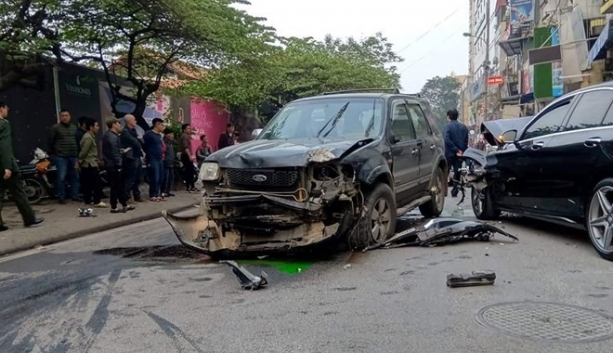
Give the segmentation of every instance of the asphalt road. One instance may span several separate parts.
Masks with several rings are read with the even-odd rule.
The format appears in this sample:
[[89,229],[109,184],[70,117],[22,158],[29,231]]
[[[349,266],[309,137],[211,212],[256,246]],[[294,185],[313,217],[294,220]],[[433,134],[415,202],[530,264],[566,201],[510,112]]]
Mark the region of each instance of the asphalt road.
[[[295,265],[300,271],[289,275],[287,266],[246,265],[254,274],[264,268],[270,279],[270,287],[257,291],[243,291],[229,268],[193,254],[181,248],[162,220],[156,220],[78,239],[0,259],[0,352],[118,352],[420,352],[556,352],[610,352],[613,348],[613,340],[599,340],[613,333],[613,321],[600,315],[613,315],[613,264],[600,259],[580,232],[520,219],[507,219],[498,225],[521,238],[519,243],[512,243],[502,237],[488,243],[472,242],[433,248],[406,248],[358,253],[344,253]],[[447,274],[493,269],[498,277],[494,286],[449,289],[446,285]],[[507,330],[508,334],[480,323],[486,321]],[[454,209],[453,199],[447,199],[447,215]],[[494,304],[479,317],[480,310]],[[508,307],[495,304],[516,302]]]

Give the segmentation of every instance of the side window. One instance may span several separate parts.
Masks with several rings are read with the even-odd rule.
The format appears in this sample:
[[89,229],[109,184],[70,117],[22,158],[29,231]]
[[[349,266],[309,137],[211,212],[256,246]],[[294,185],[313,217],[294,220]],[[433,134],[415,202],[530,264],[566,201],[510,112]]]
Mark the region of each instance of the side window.
[[601,126],[613,126],[613,104],[608,110],[602,122]]
[[425,115],[419,105],[413,104],[408,104],[411,120],[416,133],[416,138],[420,138],[427,137],[431,133],[429,125]]
[[400,141],[404,141],[408,140],[415,139],[415,133],[412,126],[407,109],[405,102],[397,102],[393,104],[391,123],[391,129],[393,133],[395,138]]
[[570,107],[572,100],[565,102],[542,115],[524,132],[522,139],[529,139],[547,135],[561,131],[563,121]]
[[603,119],[613,100],[613,90],[599,90],[585,93],[580,98],[580,99],[572,113],[568,123],[565,128],[565,130],[574,130],[583,129],[601,126]]

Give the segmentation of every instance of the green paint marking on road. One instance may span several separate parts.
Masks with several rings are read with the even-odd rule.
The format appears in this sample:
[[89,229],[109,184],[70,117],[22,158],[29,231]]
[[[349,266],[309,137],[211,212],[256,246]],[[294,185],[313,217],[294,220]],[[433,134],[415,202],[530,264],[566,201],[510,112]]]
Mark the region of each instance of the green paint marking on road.
[[312,266],[314,262],[300,261],[274,260],[269,259],[264,259],[260,260],[239,260],[236,262],[240,265],[251,265],[271,267],[275,268],[278,272],[287,274],[294,275],[306,270]]

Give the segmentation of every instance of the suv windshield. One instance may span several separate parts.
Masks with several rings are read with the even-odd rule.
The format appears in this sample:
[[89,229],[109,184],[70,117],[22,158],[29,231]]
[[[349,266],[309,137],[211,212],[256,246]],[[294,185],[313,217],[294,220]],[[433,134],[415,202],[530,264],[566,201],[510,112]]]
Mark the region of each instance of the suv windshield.
[[360,139],[367,137],[372,137],[380,135],[383,124],[382,120],[384,103],[382,99],[376,98],[324,98],[312,100],[294,102],[287,105],[269,122],[260,135],[259,139],[272,140],[282,139],[327,138]]

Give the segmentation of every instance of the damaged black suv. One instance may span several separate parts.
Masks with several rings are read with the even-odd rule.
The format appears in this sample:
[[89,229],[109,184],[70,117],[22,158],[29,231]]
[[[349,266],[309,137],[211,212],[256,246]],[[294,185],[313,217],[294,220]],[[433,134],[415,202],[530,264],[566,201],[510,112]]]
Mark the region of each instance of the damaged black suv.
[[380,93],[370,92],[337,92],[293,101],[280,110],[253,140],[217,151],[208,157],[199,170],[204,192],[199,214],[184,216],[165,213],[165,217],[183,244],[210,255],[221,251],[240,252],[266,252],[307,246],[343,237],[356,249],[382,243],[395,232],[396,215],[418,207],[425,217],[437,217],[442,212],[447,188],[446,182],[447,167],[444,155],[444,142],[436,119],[426,101],[415,95],[400,94],[396,89],[390,93]]

